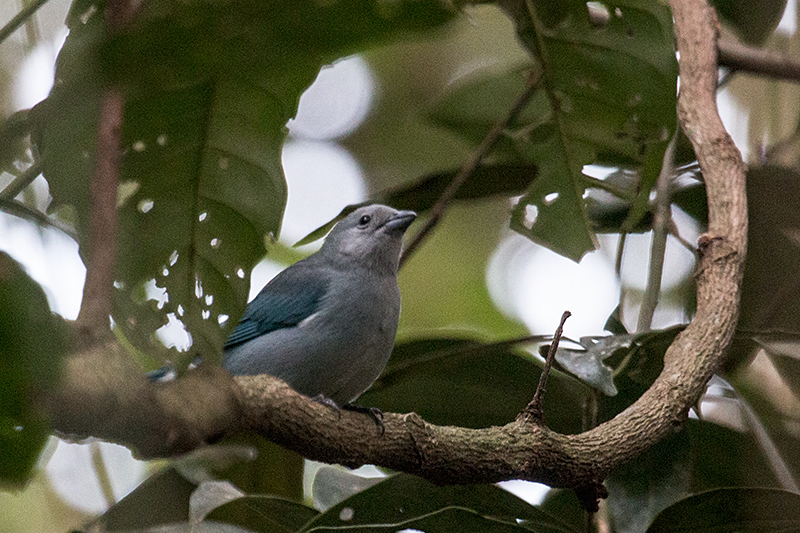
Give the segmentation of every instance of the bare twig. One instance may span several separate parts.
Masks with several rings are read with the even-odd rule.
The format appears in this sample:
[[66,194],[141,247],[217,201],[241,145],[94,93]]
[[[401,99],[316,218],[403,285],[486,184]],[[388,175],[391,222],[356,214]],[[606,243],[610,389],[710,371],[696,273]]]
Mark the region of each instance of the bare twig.
[[750,73],[783,80],[796,82],[800,81],[800,62],[794,57],[775,51],[747,46],[732,39],[722,37],[719,41],[719,65],[733,69]]
[[546,357],[544,365],[537,388],[531,401],[520,415],[525,421],[540,424],[543,422],[543,400],[546,387],[547,381],[563,330],[564,325],[566,321],[571,315],[570,311],[565,311],[562,315],[560,323],[555,332]]
[[35,0],[33,3],[23,9],[14,17],[4,27],[0,29],[0,45],[20,27],[40,8],[49,0]]
[[38,162],[34,162],[31,166],[18,176],[0,192],[0,198],[9,200],[13,199],[37,178],[42,172],[42,165]]
[[655,310],[657,306],[661,288],[661,280],[663,272],[669,224],[671,217],[671,200],[670,187],[674,166],[673,160],[677,136],[676,132],[664,153],[662,167],[657,182],[656,210],[653,225],[653,233],[648,277],[647,284],[638,319],[637,330],[641,332],[650,330]]
[[452,200],[460,188],[474,173],[483,159],[494,147],[511,122],[518,116],[536,91],[539,80],[538,72],[531,72],[528,77],[527,86],[511,107],[508,112],[488,133],[480,144],[465,162],[460,170],[440,196],[431,209],[428,217],[420,230],[411,238],[402,254],[400,261],[401,266],[407,261],[438,223]]

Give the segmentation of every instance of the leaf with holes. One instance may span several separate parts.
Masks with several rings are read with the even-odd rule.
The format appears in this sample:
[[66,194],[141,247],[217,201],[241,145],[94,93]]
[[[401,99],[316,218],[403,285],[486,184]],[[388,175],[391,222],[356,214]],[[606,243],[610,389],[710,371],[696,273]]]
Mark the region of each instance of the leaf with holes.
[[244,308],[249,285],[249,270],[264,253],[264,236],[279,232],[287,192],[280,161],[286,122],[295,112],[299,97],[323,64],[371,44],[382,43],[409,31],[441,26],[456,14],[437,0],[409,0],[382,7],[368,1],[320,4],[309,0],[290,4],[249,0],[233,0],[226,2],[151,2],[143,4],[132,27],[110,40],[103,29],[103,3],[86,1],[76,4],[67,21],[71,32],[58,58],[55,86],[49,98],[33,111],[35,136],[55,205],[70,204],[75,208],[83,254],[88,246],[89,184],[92,174],[99,102],[111,82],[126,91],[123,127],[123,153],[119,194],[120,236],[113,317],[135,347],[167,357],[156,333],[168,323],[187,329],[192,354],[171,355],[184,368],[196,353],[212,360],[217,358],[224,340]]
[[[631,167],[642,172],[638,195],[633,203],[634,215],[628,223],[633,227],[646,212],[646,201],[658,173],[663,152],[675,126],[677,65],[675,58],[669,9],[655,1],[588,2],[572,0],[560,3],[557,11],[547,2],[504,2],[503,6],[516,22],[520,39],[537,61],[542,74],[539,91],[512,125],[497,150],[497,157],[536,164],[540,172],[512,213],[511,228],[550,249],[577,261],[595,245],[584,203],[585,188],[598,185],[582,175],[583,166],[593,163]],[[475,140],[510,109],[513,101],[524,89],[525,79],[517,69],[510,72],[487,72],[455,85],[452,91],[430,112],[432,120]],[[474,101],[483,101],[491,94],[491,106],[475,110]]]

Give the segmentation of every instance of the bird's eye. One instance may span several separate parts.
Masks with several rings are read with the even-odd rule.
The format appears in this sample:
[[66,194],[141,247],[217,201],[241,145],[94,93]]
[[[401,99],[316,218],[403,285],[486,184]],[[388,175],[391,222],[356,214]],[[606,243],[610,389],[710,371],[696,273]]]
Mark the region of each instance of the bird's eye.
[[359,220],[359,226],[364,226],[368,225],[372,218],[368,215],[363,215]]

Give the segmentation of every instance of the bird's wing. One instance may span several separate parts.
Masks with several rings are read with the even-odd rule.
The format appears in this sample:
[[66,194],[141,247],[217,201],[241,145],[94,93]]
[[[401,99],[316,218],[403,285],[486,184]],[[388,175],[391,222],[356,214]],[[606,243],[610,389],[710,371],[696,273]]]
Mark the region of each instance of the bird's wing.
[[275,330],[294,326],[318,311],[321,302],[328,289],[330,279],[324,270],[304,265],[298,263],[282,272],[263,288],[259,294],[249,303],[241,320],[226,342],[223,348],[228,349]]

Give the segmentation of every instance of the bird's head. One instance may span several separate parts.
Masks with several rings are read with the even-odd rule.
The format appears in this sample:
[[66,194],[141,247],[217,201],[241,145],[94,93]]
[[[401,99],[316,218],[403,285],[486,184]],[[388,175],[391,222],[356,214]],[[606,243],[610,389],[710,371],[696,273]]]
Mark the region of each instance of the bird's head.
[[397,272],[403,234],[417,216],[413,211],[400,211],[384,205],[375,204],[359,208],[337,223],[326,239],[320,252],[346,267],[349,264],[382,271],[387,269],[394,273]]

